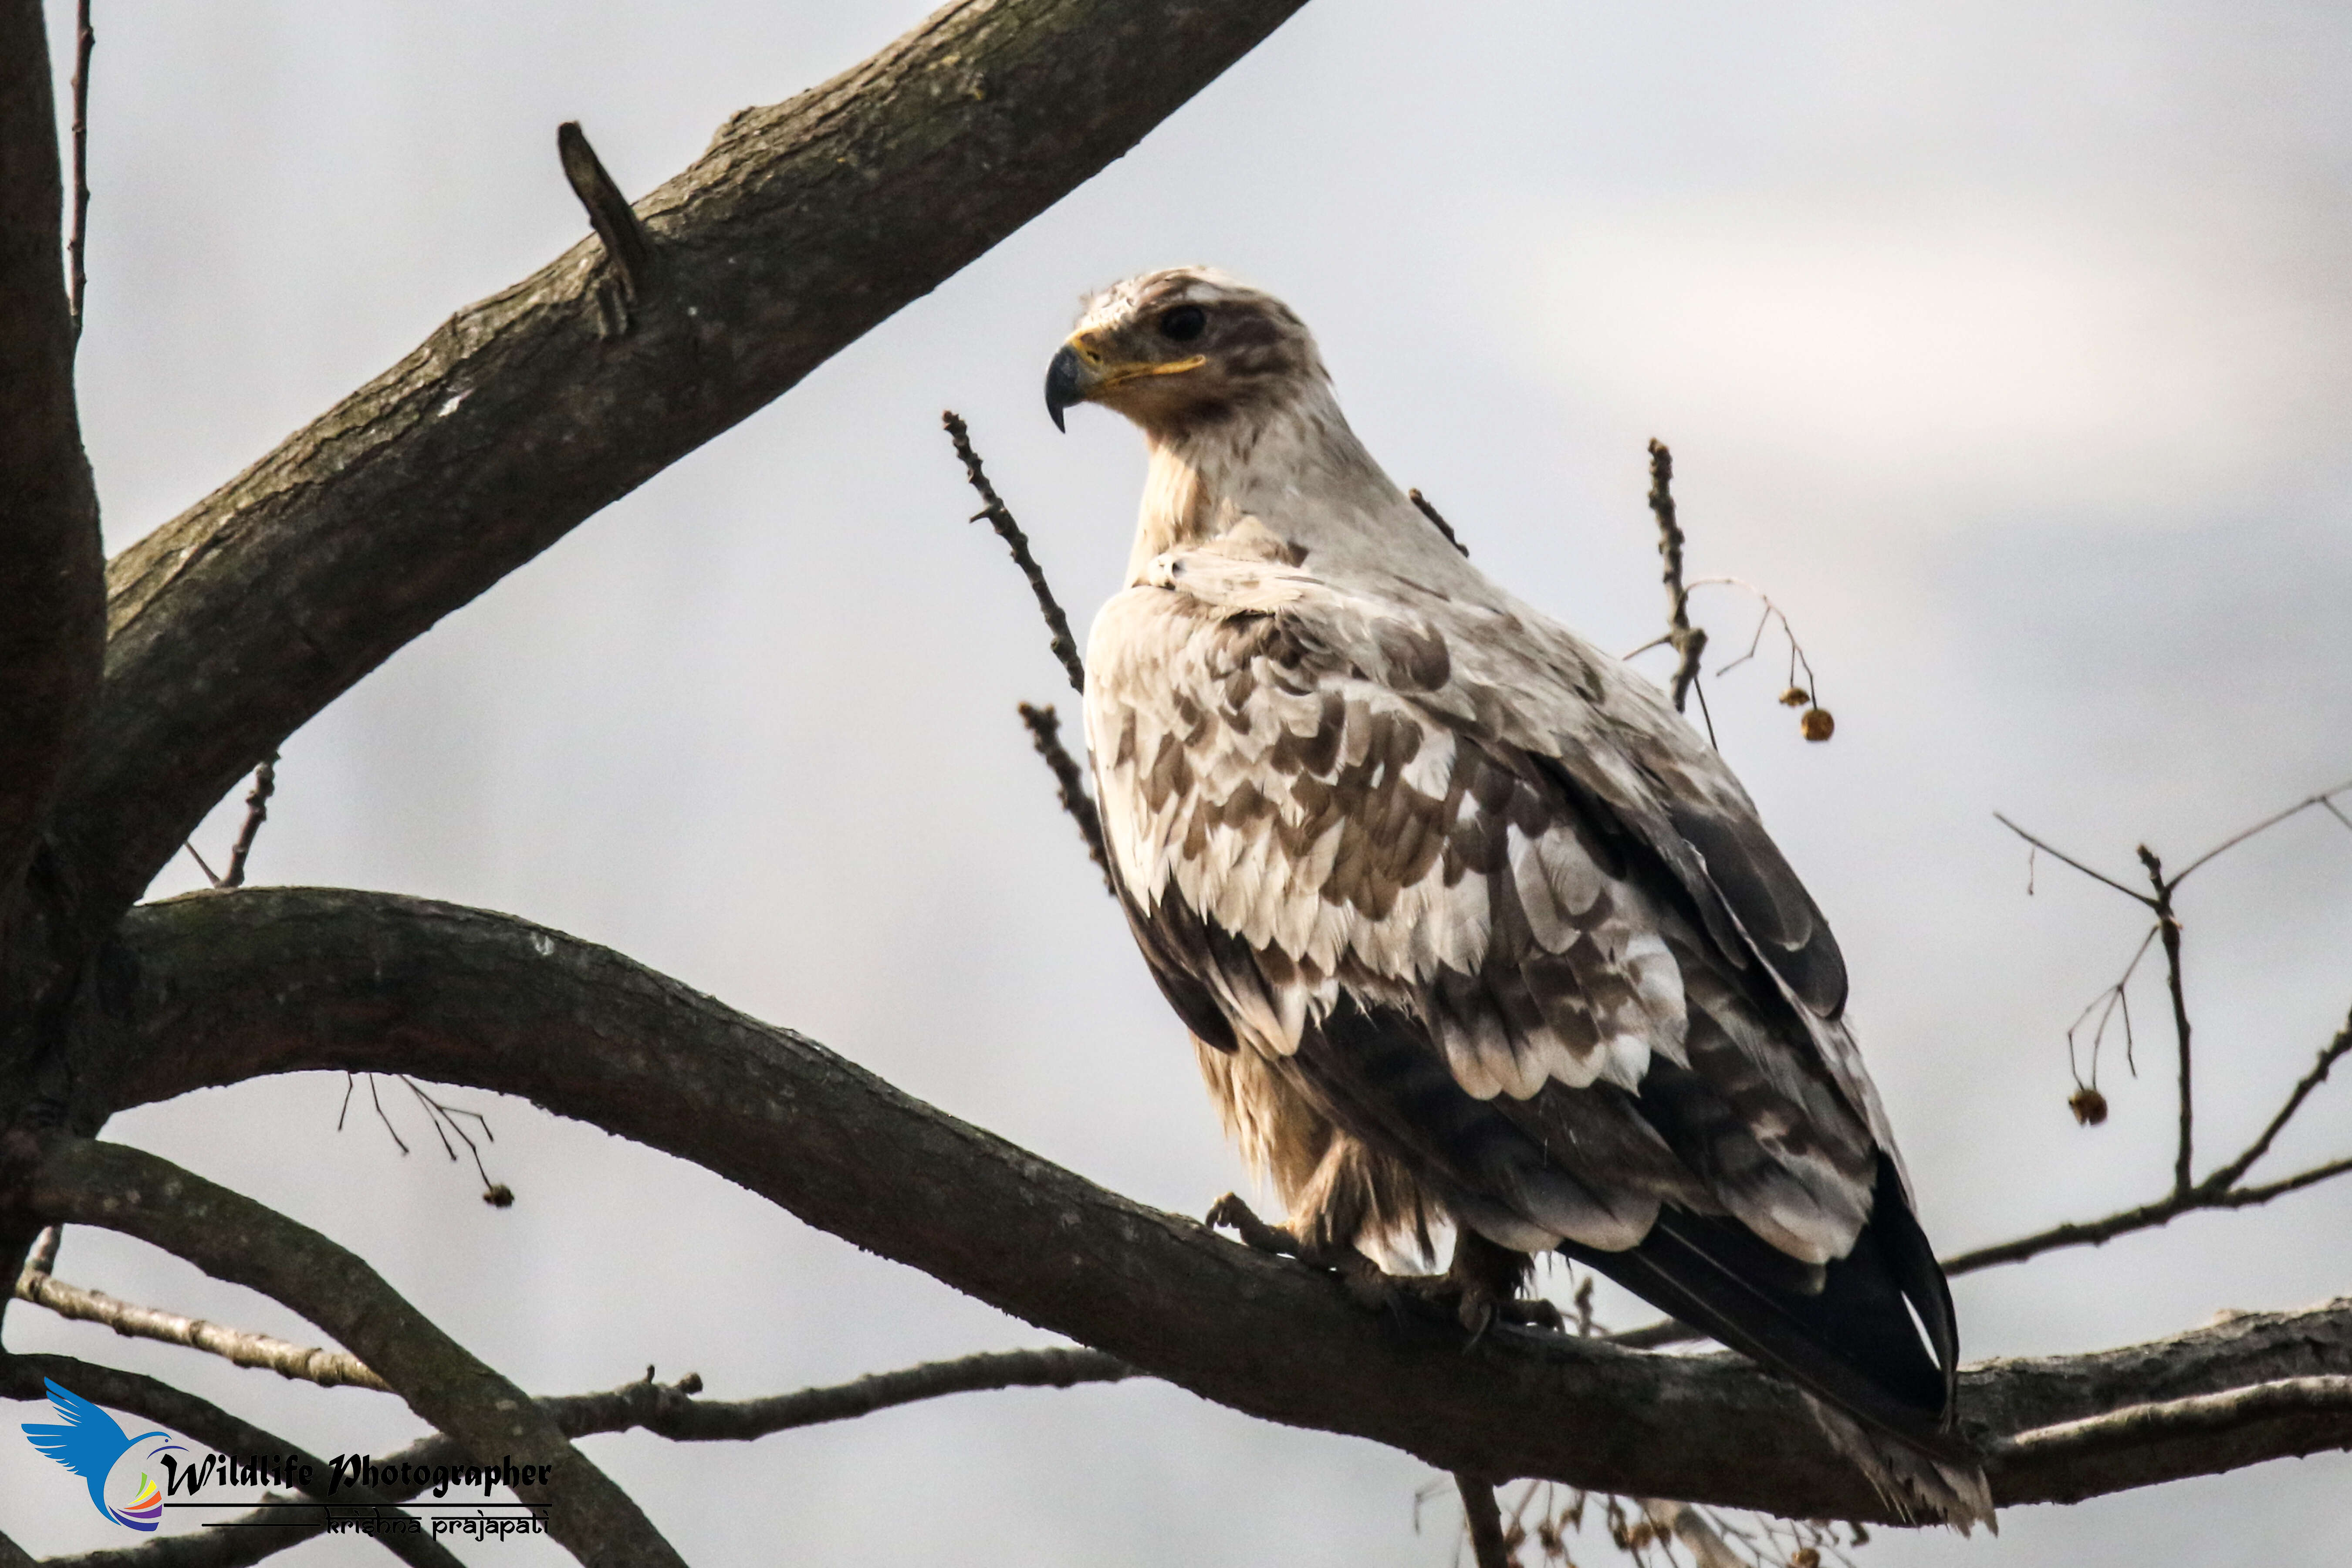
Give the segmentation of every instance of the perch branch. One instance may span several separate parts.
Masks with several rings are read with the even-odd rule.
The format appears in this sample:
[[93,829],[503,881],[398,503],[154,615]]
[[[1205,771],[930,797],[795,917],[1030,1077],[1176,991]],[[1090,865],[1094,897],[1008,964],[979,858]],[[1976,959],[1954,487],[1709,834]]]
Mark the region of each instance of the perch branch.
[[969,521],[987,520],[1005,544],[1031,588],[1048,629],[1051,650],[1063,668],[1073,691],[1084,696],[1085,673],[1066,615],[1031,550],[1028,539],[985,475],[982,461],[971,442],[967,424],[952,410],[942,413],[942,423],[965,469],[968,481],[982,501],[982,509]]
[[1111,880],[1098,810],[1088,793],[1082,768],[1059,740],[1059,716],[1052,705],[1038,706],[1024,702],[1018,705],[1018,713],[1031,735],[1034,748],[1055,776],[1060,805],[1077,827],[1094,863],[1102,875],[1107,889],[1117,895]]
[[[1212,1400],[1266,1419],[1364,1436],[1419,1456],[1442,1471],[1542,1478],[1629,1496],[1677,1498],[1810,1518],[1887,1519],[1889,1508],[1832,1449],[1787,1384],[1734,1356],[1649,1356],[1580,1339],[1496,1327],[1466,1355],[1456,1324],[1360,1312],[1326,1274],[1228,1242],[1190,1220],[1141,1207],[914,1100],[793,1032],[761,1025],[606,951],[509,918],[383,895],[268,888],[195,896],[133,911],[121,932],[125,975],[79,1068],[89,1091],[119,1109],[261,1074],[301,1070],[395,1071],[513,1094],[692,1161],[859,1245]],[[2291,1314],[2251,1315],[2148,1346],[1966,1369],[1958,1405],[1968,1430],[1997,1438],[2155,1399],[2218,1394],[2294,1376],[2352,1374],[2352,1300]],[[2192,1446],[2153,1440],[2084,1464],[2022,1452],[2001,1464],[1994,1494],[2004,1504],[2139,1485],[2352,1443],[2352,1417],[2309,1411],[2253,1416],[2227,1440]],[[385,1358],[331,1324],[327,1330],[401,1387]]]
[[625,1492],[575,1448],[522,1392],[472,1356],[383,1282],[362,1259],[317,1233],[260,1205],[127,1145],[60,1139],[46,1149],[30,1180],[25,1205],[37,1217],[115,1229],[178,1255],[218,1278],[249,1287],[285,1303],[352,1348],[428,1423],[450,1434],[483,1464],[505,1458],[550,1468],[546,1482],[515,1489],[523,1501],[545,1504],[548,1532],[586,1564],[676,1564],[681,1561]]

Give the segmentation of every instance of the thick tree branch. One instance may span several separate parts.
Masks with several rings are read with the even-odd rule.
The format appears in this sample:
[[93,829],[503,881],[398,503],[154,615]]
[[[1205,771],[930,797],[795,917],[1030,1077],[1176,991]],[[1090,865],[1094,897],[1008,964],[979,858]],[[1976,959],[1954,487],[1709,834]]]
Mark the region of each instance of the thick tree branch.
[[[1789,1387],[1735,1356],[1647,1356],[1587,1341],[1496,1328],[1467,1353],[1451,1323],[1361,1314],[1328,1277],[1223,1240],[1188,1220],[1141,1207],[915,1100],[792,1031],[761,1025],[608,952],[509,918],[381,895],[302,889],[199,895],[133,912],[111,963],[117,979],[89,1020],[82,1082],[121,1108],[265,1073],[312,1069],[398,1071],[512,1093],[700,1163],[835,1233],[1217,1402],[1272,1420],[1366,1436],[1413,1453],[1448,1472],[1549,1478],[1599,1490],[1755,1507],[1789,1516],[1886,1520],[1887,1506],[1834,1454]],[[2165,1342],[2094,1355],[1993,1363],[1963,1373],[1963,1426],[1989,1440],[2147,1402],[2221,1394],[2284,1378],[2352,1374],[2352,1301],[2298,1313],[2242,1318]],[[2304,1409],[2249,1412],[2242,1426],[2189,1445],[2159,1436],[2094,1456],[2017,1449],[1990,1467],[1996,1498],[2006,1504],[2087,1495],[2352,1444],[2352,1415]],[[367,1363],[401,1383],[384,1361],[353,1343]]]
[[[0,1356],[0,1395],[38,1403],[47,1398],[44,1379],[51,1379],[100,1405],[133,1413],[226,1456],[288,1455],[323,1480],[330,1468],[318,1457],[189,1393],[143,1375],[60,1355]],[[257,1527],[168,1538],[169,1555],[134,1558],[150,1568],[241,1564],[316,1538],[316,1510],[284,1510],[251,1522]],[[415,1568],[459,1568],[458,1559],[425,1533],[384,1537],[386,1548]],[[390,1509],[394,1500],[373,1489],[347,1483],[337,1493],[338,1500]],[[120,1561],[144,1549],[133,1547],[129,1552],[101,1552],[61,1560],[71,1563]]]
[[116,1229],[182,1257],[216,1277],[255,1289],[287,1305],[348,1345],[401,1394],[419,1416],[457,1439],[478,1462],[547,1467],[545,1482],[514,1488],[523,1500],[545,1504],[548,1531],[584,1563],[638,1565],[681,1562],[631,1500],[575,1449],[522,1392],[472,1356],[384,1283],[364,1261],[299,1223],[134,1148],[76,1139],[56,1141],[44,1152],[22,1201],[37,1218]]
[[940,283],[1131,146],[1287,17],[1302,0],[1198,0],[1161,6],[1112,0],[958,0],[868,61],[782,104],[738,113],[697,163],[635,205],[660,262],[660,287],[638,303],[626,337],[600,336],[596,299],[604,246],[586,240],[533,277],[456,315],[411,355],[113,563],[105,690],[88,761],[74,774],[59,826],[79,868],[81,931],[101,933],[225,793],[295,728],[407,642],[596,511],[789,389],[840,349]]
[[[98,689],[102,632],[102,560],[95,491],[79,433],[72,377],[75,328],[61,262],[62,186],[47,35],[40,0],[0,0],[0,896],[6,900],[23,872]],[[7,931],[6,907],[0,903],[0,935]]]

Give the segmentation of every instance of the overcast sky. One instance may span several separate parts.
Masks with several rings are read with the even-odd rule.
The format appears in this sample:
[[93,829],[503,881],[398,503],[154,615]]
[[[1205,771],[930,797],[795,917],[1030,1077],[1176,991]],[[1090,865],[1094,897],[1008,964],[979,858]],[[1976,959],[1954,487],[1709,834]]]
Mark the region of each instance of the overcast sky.
[[[2042,860],[2034,878],[1995,809],[2118,871],[2143,838],[2176,860],[2352,770],[2352,10],[2312,3],[1437,5],[1319,0],[1117,164],[757,416],[648,484],[407,650],[289,742],[254,879],[393,889],[517,912],[630,952],[1132,1197],[1194,1215],[1239,1181],[1190,1059],[1013,716],[1018,700],[1069,700],[1022,583],[971,511],[937,416],[960,408],[1080,622],[1118,584],[1143,460],[1132,431],[1091,409],[1056,436],[1038,403],[1043,370],[1085,289],[1152,266],[1207,260],[1279,292],[1316,328],[1353,421],[1394,477],[1437,500],[1486,570],[1609,647],[1632,648],[1661,624],[1643,443],[1673,443],[1694,571],[1762,584],[1796,622],[1839,728],[1826,747],[1800,741],[1771,658],[1709,683],[1720,741],[1844,942],[1858,1027],[1947,1252],[2157,1196],[2170,1175],[2170,1066],[2158,1029],[2101,1064],[2110,1122],[2075,1128],[2063,1031],[2140,940],[2137,907]],[[816,83],[917,22],[920,3],[99,3],[83,424],[118,550],[227,479],[473,300],[531,271],[584,232],[552,153],[553,126],[576,117],[633,196],[684,166],[730,112]],[[194,1095],[110,1129],[322,1227],[530,1389],[567,1393],[698,1369],[714,1394],[743,1397],[1046,1336],[823,1235],[695,1168],[488,1095],[492,1171],[520,1200],[494,1213],[395,1094],[405,1159],[369,1113],[335,1131],[342,1079],[302,1077]],[[1412,1515],[1425,1467],[1366,1443],[1262,1425],[1158,1384],[969,1396],[734,1447],[604,1436],[589,1444],[695,1563],[1447,1564],[1451,1498]],[[2339,1023],[2352,990],[2352,833],[2311,815],[2211,868],[2185,893],[2206,1163],[2242,1144]],[[2352,1184],[1957,1282],[1969,1355],[2089,1350],[2352,1289]],[[2352,1462],[2335,1455],[2089,1503],[2008,1511],[1999,1541],[1882,1533],[1864,1564],[2336,1563],[2352,1518]],[[323,1452],[383,1447],[417,1430],[383,1395],[310,1390],[17,1309],[8,1339],[167,1374]],[[74,1231],[59,1274],[131,1299],[314,1341],[291,1315],[129,1241]],[[0,1443],[0,1520],[37,1553],[117,1543],[77,1484],[13,1439]],[[2352,1149],[2352,1088],[2329,1089],[2279,1146],[2276,1172]],[[1727,658],[1754,625],[1749,603],[1718,588],[1699,607]],[[297,1562],[376,1561],[324,1541]],[[199,841],[225,850],[234,803]]]

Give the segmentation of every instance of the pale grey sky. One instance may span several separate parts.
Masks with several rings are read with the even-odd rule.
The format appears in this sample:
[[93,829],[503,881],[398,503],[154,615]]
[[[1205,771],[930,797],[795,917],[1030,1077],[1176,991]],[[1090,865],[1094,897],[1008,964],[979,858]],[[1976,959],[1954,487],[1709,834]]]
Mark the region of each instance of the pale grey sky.
[[[2138,941],[2134,908],[2042,862],[2034,898],[2000,808],[2109,868],[2143,838],[2177,857],[2352,769],[2352,17],[2322,4],[1427,5],[1320,0],[1122,161],[744,426],[666,473],[405,652],[289,742],[256,879],[384,888],[509,910],[614,946],[841,1050],[909,1090],[1141,1200],[1195,1214],[1237,1180],[1189,1059],[1012,716],[1016,700],[1069,700],[1019,580],[971,510],[936,416],[959,407],[1080,622],[1118,581],[1142,459],[1131,431],[1085,409],[1057,437],[1038,406],[1041,374],[1082,290],[1149,266],[1210,260],[1284,294],[1318,331],[1354,422],[1395,476],[1436,498],[1490,572],[1612,647],[1643,642],[1661,617],[1642,445],[1674,444],[1695,570],[1763,583],[1797,620],[1840,728],[1828,747],[1800,742],[1768,667],[1712,684],[1722,742],[1848,947],[1859,1028],[1946,1251],[2154,1196],[2169,1173],[2169,1072],[2156,1032],[2103,1070],[2110,1123],[2074,1128],[2061,1032]],[[471,300],[531,270],[583,232],[551,150],[555,123],[577,117],[633,195],[688,162],[728,112],[814,83],[919,20],[920,4],[100,4],[84,423],[117,548],[223,481]],[[494,1214],[435,1149],[403,1160],[369,1117],[334,1133],[341,1079],[302,1078],[200,1094],[110,1129],[323,1226],[527,1386],[557,1393],[698,1369],[717,1394],[749,1395],[1044,1336],[657,1154],[484,1095],[517,1207]],[[1451,1504],[1411,1526],[1420,1464],[1363,1443],[1261,1425],[1158,1385],[965,1397],[734,1448],[605,1436],[591,1443],[693,1562],[1447,1563]],[[2242,1142],[2352,1001],[2352,834],[2306,820],[2203,874],[2186,902],[2209,1152]],[[1958,1282],[1970,1354],[2086,1350],[2347,1289],[2352,1186]],[[2352,1518],[2352,1467],[2335,1455],[2084,1505],[2009,1511],[1999,1541],[1882,1533],[1865,1564],[2335,1563]],[[382,1395],[308,1390],[17,1310],[9,1341],[157,1370],[326,1451],[383,1446],[415,1429]],[[131,1243],[74,1232],[60,1273],[129,1298],[310,1338],[289,1316]],[[43,1459],[0,1447],[0,1518],[37,1552],[111,1544],[80,1492]],[[2352,1149],[2352,1089],[2328,1090],[2276,1154],[2280,1168]],[[1701,605],[1723,649],[1744,642],[1751,612],[1729,595]],[[296,1561],[362,1562],[328,1542]]]

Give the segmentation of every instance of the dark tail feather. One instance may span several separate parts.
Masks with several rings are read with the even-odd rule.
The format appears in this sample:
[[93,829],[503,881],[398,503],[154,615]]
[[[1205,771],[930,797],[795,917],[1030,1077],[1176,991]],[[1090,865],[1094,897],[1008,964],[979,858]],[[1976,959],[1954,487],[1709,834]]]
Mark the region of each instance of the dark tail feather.
[[1943,1275],[1907,1204],[1891,1162],[1881,1156],[1871,1219],[1848,1256],[1827,1265],[1815,1289],[1812,1273],[1730,1221],[1664,1209],[1646,1240],[1630,1251],[1612,1254],[1565,1242],[1559,1251],[1612,1279],[1689,1325],[1782,1373],[1808,1390],[1861,1420],[1930,1454],[1959,1458],[1965,1453],[1947,1434],[1958,1363],[1955,1319]]

